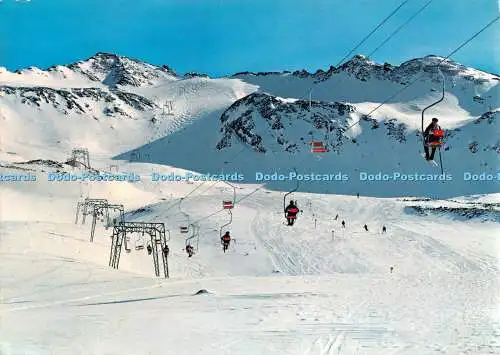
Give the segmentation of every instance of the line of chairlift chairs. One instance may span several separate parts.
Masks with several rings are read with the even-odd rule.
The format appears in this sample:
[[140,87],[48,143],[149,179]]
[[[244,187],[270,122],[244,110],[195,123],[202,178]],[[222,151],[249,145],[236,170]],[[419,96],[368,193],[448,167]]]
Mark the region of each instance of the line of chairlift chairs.
[[[147,251],[148,255],[151,255],[153,251],[153,248],[150,242],[146,240],[147,236],[146,238],[143,232],[141,235],[138,239],[135,240],[134,245],[134,249],[137,251],[141,251],[145,249]],[[127,244],[130,243],[130,236],[127,236],[126,239],[125,251],[130,254],[131,250]],[[170,241],[170,230],[165,230],[166,234],[165,243]],[[164,245],[166,246],[162,248],[162,252],[168,255],[169,251],[168,245]]]
[[[185,249],[189,257],[198,251],[199,237],[199,227],[194,224],[189,224],[189,215],[181,211],[180,207],[183,200],[179,203],[179,212],[183,214],[187,217],[187,224],[180,225],[180,234],[188,234],[190,225],[192,228],[192,235],[185,240]],[[234,208],[235,200],[235,189],[232,185],[234,193],[233,201],[227,200],[222,201],[223,209],[228,210],[230,216],[230,220],[220,228],[219,236],[222,240],[223,232],[222,234],[223,229],[232,223],[232,214],[231,210]],[[309,142],[311,154],[320,154],[329,152],[323,141],[316,140],[312,140]],[[148,254],[152,253],[152,246],[146,243],[143,236],[138,240],[136,241],[135,250],[142,250],[146,247]],[[424,112],[429,108],[439,103],[444,99],[445,87],[445,81],[444,76],[440,70],[439,71],[443,79],[442,97],[432,104],[422,110],[422,131],[424,126]],[[440,141],[432,142],[428,143],[429,146],[435,146],[439,148],[443,145],[442,139],[445,137],[445,130],[434,130],[433,135],[441,138]],[[299,187],[299,183],[297,180],[297,186],[292,190],[286,193],[284,197],[283,205],[285,209],[287,196],[297,191]],[[196,239],[196,248],[190,243]],[[168,239],[170,239],[170,234],[168,230]],[[226,246],[224,246],[224,253],[226,250]],[[287,218],[286,211],[285,213],[285,218]],[[101,219],[105,219],[103,215]]]
[[[181,234],[188,234],[190,230],[190,225],[192,230],[192,235],[185,240],[185,249],[189,257],[193,256],[198,250],[199,232],[199,228],[193,224],[189,224],[189,216],[180,210],[180,203],[179,208],[180,213],[185,214],[187,218],[187,223],[179,227]],[[234,208],[235,200],[235,194],[233,197],[233,201],[227,200],[222,201],[222,205],[223,209],[228,210],[230,218],[228,222],[220,227],[219,236],[222,243],[223,230],[232,223],[232,214],[231,210]],[[309,143],[311,147],[311,153],[325,153],[330,151],[325,147],[324,142],[320,141],[313,140]],[[298,190],[298,183],[295,189],[285,194],[284,201],[288,195]],[[224,253],[227,250],[228,244],[223,245],[223,249]],[[196,247],[192,246],[192,243],[196,237]]]
[[[198,251],[199,241],[199,227],[196,225],[189,222],[189,215],[185,213],[181,210],[181,206],[182,200],[179,204],[179,212],[185,215],[187,220],[186,224],[180,225],[179,228],[180,233],[184,235],[190,233],[190,226],[192,235],[185,239],[185,249],[189,257],[193,256]],[[232,200],[223,200],[222,205],[223,209],[228,211],[230,217],[229,221],[220,227],[219,236],[222,239],[224,228],[228,226],[232,223],[232,214],[231,210],[234,208],[235,198]],[[311,153],[325,153],[329,151],[325,146],[324,142],[315,140],[312,140],[309,144],[311,147]],[[152,248],[150,244],[145,242],[144,234],[135,242],[134,249],[138,251],[146,249],[149,255],[152,253]],[[297,190],[298,186],[286,194],[285,193],[284,202],[285,205],[286,197]],[[227,248],[227,245],[223,246],[225,252]],[[130,241],[129,237],[126,238]],[[169,240],[170,238],[170,232],[169,234]],[[197,243],[194,243],[195,239]]]
[[[187,223],[179,227],[181,234],[188,234],[191,228],[192,235],[186,238],[185,243],[185,249],[188,257],[192,257],[198,250],[199,244],[199,227],[193,223],[189,224],[189,217],[186,213],[187,219]],[[224,228],[228,226],[232,223],[232,213],[231,211],[234,207],[235,201],[225,200],[221,202],[223,209],[228,211],[230,217],[229,221],[220,227],[219,236],[222,243],[223,232]],[[227,250],[228,244],[223,243],[223,249],[224,253]]]

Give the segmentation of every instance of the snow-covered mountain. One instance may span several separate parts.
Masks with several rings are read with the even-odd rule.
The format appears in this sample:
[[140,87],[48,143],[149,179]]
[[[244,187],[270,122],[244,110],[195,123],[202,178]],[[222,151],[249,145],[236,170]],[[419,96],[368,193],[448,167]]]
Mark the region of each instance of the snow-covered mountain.
[[319,69],[315,73],[311,73],[305,70],[276,72],[242,72],[232,75],[237,78],[275,76],[279,77],[288,76],[299,78],[314,78],[316,83],[322,82],[331,79],[340,73],[346,72],[358,79],[362,81],[367,81],[376,79],[393,81],[402,84],[407,84],[414,76],[421,75],[423,71],[436,80],[441,80],[438,76],[438,67],[446,76],[465,79],[473,82],[479,84],[485,83],[492,79],[498,80],[498,76],[480,71],[473,68],[467,67],[451,60],[445,60],[444,62],[442,57],[431,55],[422,58],[418,58],[407,61],[398,66],[391,65],[390,63],[379,64],[362,55],[357,55],[337,68],[332,66],[326,71]]
[[77,73],[81,73],[90,80],[103,83],[103,84],[111,87],[122,86],[132,86],[136,87],[153,85],[164,80],[171,80],[176,78],[176,74],[168,66],[164,65],[160,67],[125,57],[107,53],[98,53],[87,60],[67,65],[68,69],[72,70]]
[[[447,130],[447,145],[443,152],[444,171],[454,177],[451,182],[438,184],[429,182],[385,184],[376,187],[360,180],[360,173],[440,174],[420,158],[421,109],[440,98],[441,78],[437,67],[442,58],[434,56],[410,60],[398,66],[376,64],[362,56],[357,56],[339,67],[313,73],[305,71],[270,73],[238,73],[229,78],[211,79],[201,74],[191,73],[181,76],[166,66],[160,67],[113,54],[98,53],[89,59],[65,66],[55,66],[44,71],[32,68],[14,73],[0,70],[0,111],[3,133],[1,157],[8,160],[60,159],[76,146],[85,146],[99,156],[167,165],[199,172],[220,172],[222,168],[242,172],[247,182],[255,183],[255,172],[292,171],[322,173],[341,172],[350,176],[348,184],[305,183],[300,190],[313,192],[362,193],[377,196],[431,195],[446,196],[494,192],[495,184],[464,181],[463,172],[497,174],[500,140],[491,132],[498,132],[499,77],[447,60],[440,65],[446,84],[445,100],[427,113],[424,124],[428,125],[431,117],[439,117],[441,126]],[[321,141],[330,152],[319,155],[310,153],[310,140]],[[366,115],[388,97],[415,80],[412,85],[370,115]],[[31,143],[18,144],[19,132],[30,132]],[[293,185],[270,181],[269,188],[288,189]]]

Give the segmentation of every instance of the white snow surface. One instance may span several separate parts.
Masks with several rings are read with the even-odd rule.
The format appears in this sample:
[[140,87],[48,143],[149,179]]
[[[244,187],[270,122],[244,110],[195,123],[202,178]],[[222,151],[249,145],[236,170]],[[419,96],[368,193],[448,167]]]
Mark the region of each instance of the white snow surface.
[[[447,192],[448,197],[433,199],[427,183],[402,186],[350,182],[334,194],[322,185],[312,192],[303,187],[286,198],[297,200],[301,211],[294,227],[284,225],[283,196],[294,184],[235,183],[236,203],[229,226],[229,214],[221,208],[222,201],[232,199],[233,189],[222,182],[153,182],[148,176],[152,173],[210,172],[214,166],[224,173],[269,168],[285,171],[300,160],[311,171],[349,169],[383,170],[419,157],[413,146],[382,142],[381,131],[363,137],[368,126],[360,125],[351,134],[366,140],[365,147],[332,160],[287,155],[266,136],[272,150],[269,161],[235,140],[230,148],[217,152],[221,114],[237,100],[258,90],[270,92],[289,104],[306,97],[311,78],[300,79],[289,74],[216,79],[200,78],[181,79],[168,73],[159,80],[154,79],[158,67],[146,66],[148,75],[137,81],[140,85],[117,89],[142,96],[158,105],[152,110],[128,104],[101,74],[96,82],[63,66],[58,73],[30,70],[17,75],[0,70],[0,87],[42,87],[60,89],[99,88],[113,96],[122,113],[101,114],[111,103],[87,97],[77,99],[84,113],[65,107],[64,94],[29,105],[19,93],[0,96],[0,174],[34,174],[37,182],[0,182],[0,354],[140,355],[153,354],[180,355],[425,355],[500,354],[500,247],[499,236],[500,194],[487,183],[477,183],[476,194],[463,183]],[[169,279],[154,277],[152,256],[133,247],[145,242],[141,234],[130,235],[131,253],[122,252],[119,270],[108,267],[112,230],[97,222],[94,243],[89,241],[92,217],[75,225],[76,203],[86,198],[102,198],[125,206],[125,221],[163,222],[170,233]],[[490,108],[498,109],[497,87],[491,75],[467,69],[466,73],[488,81],[474,86],[455,77],[458,89],[447,90],[447,100],[434,111],[452,126],[464,129],[487,146],[496,142],[491,136],[498,123],[471,123]],[[341,92],[333,90],[336,80],[346,80],[342,95],[359,109],[352,117],[353,121],[399,85],[374,79],[362,83],[341,73],[315,87],[316,100],[338,100]],[[45,162],[24,162],[37,159],[65,162],[74,147],[88,147],[92,167],[104,173],[116,168],[118,172],[142,175],[142,182],[49,182],[47,172],[84,173],[67,165],[57,168]],[[413,130],[418,129],[418,109],[436,99],[437,92],[430,92],[429,82],[421,82],[378,112],[379,118],[396,116]],[[476,166],[473,157],[456,155],[448,163],[452,169],[498,169],[498,156],[488,150]],[[184,251],[187,236],[179,232],[180,226],[190,223],[199,225],[200,236],[190,239],[197,251],[191,259]],[[221,252],[220,231],[230,230],[233,240],[228,253]],[[174,101],[172,116],[162,114],[165,100]],[[301,123],[289,130],[294,137],[307,128]],[[485,97],[483,103],[471,102],[471,93]],[[459,134],[455,144],[467,145],[468,140]],[[89,70],[88,61],[78,63],[80,70]],[[267,131],[260,120],[256,129]],[[373,155],[377,148],[384,157]]]
[[[233,243],[228,253],[222,253],[219,243],[219,229],[228,219],[228,213],[221,212],[205,218],[220,209],[221,200],[231,199],[232,189],[220,182],[207,182],[183,201],[182,211],[189,214],[190,221],[200,220],[200,235],[195,256],[187,258],[183,250],[185,239],[178,227],[188,221],[176,208],[179,199],[200,185],[185,183],[53,183],[41,179],[35,183],[0,185],[2,222],[0,251],[1,313],[0,351],[4,354],[384,354],[490,354],[499,352],[499,259],[498,222],[454,219],[449,217],[419,217],[405,213],[405,207],[416,202],[399,200],[297,193],[293,195],[303,210],[294,228],[283,225],[282,194],[254,186],[237,186],[237,200],[254,192],[235,206],[231,227]],[[119,271],[108,267],[111,232],[98,222],[94,243],[89,243],[90,219],[84,224],[74,225],[75,203],[87,196],[125,204],[128,221],[164,222],[170,230],[170,279],[154,279],[151,257],[143,250],[122,254]],[[454,201],[434,201],[421,203],[452,207],[480,199],[468,197]],[[127,166],[130,171],[147,173],[149,166]],[[132,247],[142,240],[139,234],[130,236]],[[201,289],[210,290],[209,294],[193,295]],[[346,229],[341,228],[341,219],[347,221]],[[387,227],[387,233],[381,233],[382,224]],[[133,212],[144,205],[146,210]],[[366,222],[370,231],[362,229]],[[3,168],[2,173],[14,172]]]

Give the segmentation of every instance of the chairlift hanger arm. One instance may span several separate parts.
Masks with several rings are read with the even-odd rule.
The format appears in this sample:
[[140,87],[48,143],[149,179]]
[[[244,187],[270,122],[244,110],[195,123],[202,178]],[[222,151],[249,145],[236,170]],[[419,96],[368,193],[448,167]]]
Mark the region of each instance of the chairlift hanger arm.
[[223,235],[222,231],[225,227],[229,226],[232,222],[232,214],[231,210],[227,210],[230,216],[230,218],[229,222],[228,222],[220,227],[220,238],[222,238],[222,233]]
[[[425,131],[424,128],[424,119],[425,111],[430,108],[438,104],[444,100],[445,94],[445,77],[440,68],[439,69],[440,63],[437,68],[442,78],[442,95],[440,99],[429,105],[422,110],[421,117],[421,125],[422,137],[424,138]],[[425,145],[425,140],[424,143]]]
[[233,200],[232,198],[233,206],[236,202],[236,187],[230,183],[225,181],[224,182],[225,184],[229,186],[233,189]]
[[[288,192],[284,195],[283,204],[283,209],[285,212],[286,208],[286,200],[287,196],[295,192],[299,189],[299,181],[300,180],[296,179],[296,187],[292,190]],[[294,171],[297,176],[298,174],[296,168],[293,168]]]
[[188,223],[189,225],[189,214],[188,214],[181,209],[181,205],[184,199],[185,198],[181,198],[179,202],[178,208],[179,212],[180,213],[185,216],[188,220],[187,224]]

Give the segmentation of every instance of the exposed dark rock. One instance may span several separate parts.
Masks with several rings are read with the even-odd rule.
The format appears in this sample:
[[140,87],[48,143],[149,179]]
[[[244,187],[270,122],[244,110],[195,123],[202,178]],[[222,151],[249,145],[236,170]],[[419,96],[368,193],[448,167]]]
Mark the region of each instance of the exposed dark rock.
[[267,131],[285,151],[292,152],[299,151],[300,147],[291,139],[287,138],[286,127],[295,121],[300,120],[305,121],[321,134],[325,136],[325,146],[331,150],[338,150],[348,139],[343,135],[347,125],[347,119],[349,114],[355,111],[353,106],[341,103],[313,102],[302,100],[285,100],[263,93],[253,93],[237,101],[222,114],[221,119],[223,126],[221,130],[223,136],[216,146],[219,150],[230,146],[231,137],[235,136],[241,141],[249,145],[256,151],[265,153],[267,149],[260,134],[256,132],[256,120],[263,120]]
[[421,216],[429,216],[431,215],[446,216],[454,218],[475,219],[481,219],[483,222],[488,221],[500,222],[500,211],[496,209],[491,205],[485,208],[469,207],[445,207],[441,206],[437,207],[409,206],[405,207],[405,211],[408,213],[414,213]]
[[42,103],[50,105],[60,112],[64,114],[74,113],[79,114],[91,114],[91,106],[87,103],[82,102],[82,99],[91,100],[95,102],[100,102],[104,105],[103,113],[107,115],[119,114],[125,116],[131,116],[119,106],[128,106],[138,111],[154,110],[158,106],[144,97],[134,94],[117,90],[109,92],[99,88],[81,88],[59,89],[44,87],[20,87],[0,86],[0,93],[18,96],[22,103],[40,108]]

